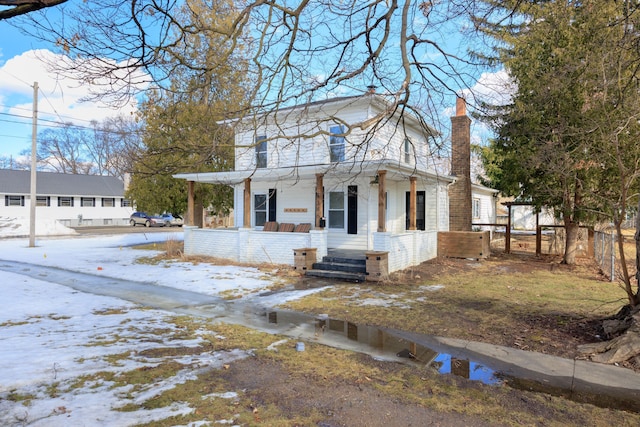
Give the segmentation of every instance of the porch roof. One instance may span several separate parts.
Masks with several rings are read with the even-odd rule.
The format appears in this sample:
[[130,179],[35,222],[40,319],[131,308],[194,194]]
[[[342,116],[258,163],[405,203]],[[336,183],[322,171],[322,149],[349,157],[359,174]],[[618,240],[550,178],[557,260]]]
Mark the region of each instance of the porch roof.
[[421,171],[407,165],[383,160],[364,162],[344,162],[332,164],[304,165],[275,168],[265,168],[235,171],[190,173],[173,174],[174,178],[203,183],[234,185],[242,183],[245,179],[250,178],[255,182],[309,179],[314,179],[318,173],[326,177],[364,174],[362,175],[374,177],[379,170],[387,170],[387,180],[404,180],[410,177],[427,178],[451,182],[455,181],[455,176],[441,175],[434,171]]

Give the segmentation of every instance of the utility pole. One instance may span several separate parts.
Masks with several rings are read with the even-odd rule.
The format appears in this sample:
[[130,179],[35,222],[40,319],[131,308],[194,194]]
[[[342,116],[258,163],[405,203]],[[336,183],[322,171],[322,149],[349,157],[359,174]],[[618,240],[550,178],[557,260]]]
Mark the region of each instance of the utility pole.
[[38,83],[34,81],[33,104],[32,139],[31,162],[30,187],[30,224],[29,243],[29,247],[35,247],[36,210],[37,201],[36,188],[37,146],[36,142],[37,140],[37,112],[38,90]]

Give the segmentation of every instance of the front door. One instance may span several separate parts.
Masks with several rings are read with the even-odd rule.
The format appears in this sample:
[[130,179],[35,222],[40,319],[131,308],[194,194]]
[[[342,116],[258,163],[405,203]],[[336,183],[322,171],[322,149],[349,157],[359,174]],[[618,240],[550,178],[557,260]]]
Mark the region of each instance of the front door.
[[357,186],[348,186],[347,217],[347,230],[348,234],[357,234],[357,219],[358,213],[357,198],[358,200]]

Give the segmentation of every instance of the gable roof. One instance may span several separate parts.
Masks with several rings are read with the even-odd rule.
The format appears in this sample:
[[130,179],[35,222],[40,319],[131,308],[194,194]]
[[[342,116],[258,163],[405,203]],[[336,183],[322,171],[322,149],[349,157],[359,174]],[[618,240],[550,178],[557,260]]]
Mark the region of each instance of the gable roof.
[[374,114],[382,113],[390,117],[400,118],[400,113],[407,121],[415,126],[425,129],[429,135],[435,136],[440,133],[425,122],[420,114],[414,107],[407,105],[398,105],[394,107],[392,96],[384,96],[380,94],[372,93],[359,94],[361,95],[336,97],[324,99],[273,109],[256,109],[246,116],[224,121],[219,123],[242,123],[248,120],[252,126],[256,120],[259,121],[268,119],[275,120],[280,123],[286,121],[291,114],[306,114],[321,111],[325,109],[335,112],[351,108],[365,108],[377,111]]
[[[123,197],[124,193],[124,183],[116,177],[93,175],[66,174],[51,172],[37,172],[36,181],[36,194],[42,195],[83,196],[116,197]],[[0,169],[0,194],[17,194],[26,195],[30,193],[31,172],[27,170],[18,170]]]

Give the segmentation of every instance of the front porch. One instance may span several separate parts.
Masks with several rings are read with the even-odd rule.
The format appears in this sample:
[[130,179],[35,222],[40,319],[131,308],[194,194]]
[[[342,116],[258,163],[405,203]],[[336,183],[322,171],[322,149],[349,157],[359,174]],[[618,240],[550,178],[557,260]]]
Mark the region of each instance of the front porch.
[[[345,252],[339,248],[328,249],[327,239],[328,233],[326,229],[318,229],[303,233],[289,232],[285,233],[271,232],[247,228],[227,229],[206,229],[190,226],[184,226],[184,250],[186,255],[201,255],[227,259],[236,262],[258,264],[265,263],[294,265],[294,250],[302,248],[315,248],[318,261],[332,252]],[[421,263],[437,256],[437,231],[412,230],[399,234],[394,234],[387,232],[373,232],[373,251],[388,253],[388,267],[389,273],[407,268]]]

